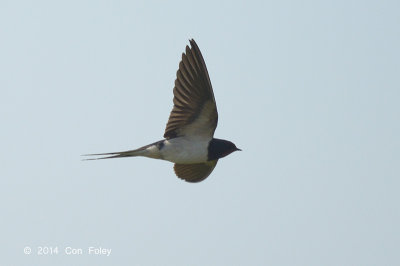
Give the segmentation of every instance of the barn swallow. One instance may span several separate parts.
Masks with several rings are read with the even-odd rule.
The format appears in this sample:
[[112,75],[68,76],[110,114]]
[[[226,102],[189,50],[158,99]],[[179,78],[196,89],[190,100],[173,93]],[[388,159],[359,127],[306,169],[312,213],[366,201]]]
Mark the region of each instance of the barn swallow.
[[188,182],[200,182],[207,178],[211,173],[215,167],[219,159],[224,157],[235,151],[240,151],[235,144],[229,141],[215,138],[213,138],[215,130],[217,126],[218,118],[217,108],[211,83],[204,59],[196,43],[193,39],[189,40],[191,47],[186,46],[186,53],[182,53],[182,59],[179,65],[173,91],[174,96],[173,101],[174,105],[169,117],[164,134],[165,139],[142,147],[134,150],[118,152],[94,154],[87,154],[91,156],[107,156],[88,160],[142,156],[157,159],[167,160],[174,163],[174,171],[178,177]]

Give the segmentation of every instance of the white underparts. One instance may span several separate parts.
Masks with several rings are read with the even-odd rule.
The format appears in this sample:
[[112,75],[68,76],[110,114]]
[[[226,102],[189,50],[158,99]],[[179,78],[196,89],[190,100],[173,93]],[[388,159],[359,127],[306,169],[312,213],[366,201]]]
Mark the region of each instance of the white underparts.
[[158,159],[161,159],[176,163],[184,164],[199,163],[206,162],[208,158],[208,146],[209,140],[201,139],[196,139],[184,137],[179,137],[163,141],[165,142],[160,151],[157,145],[153,145],[147,148],[141,155],[147,157]]

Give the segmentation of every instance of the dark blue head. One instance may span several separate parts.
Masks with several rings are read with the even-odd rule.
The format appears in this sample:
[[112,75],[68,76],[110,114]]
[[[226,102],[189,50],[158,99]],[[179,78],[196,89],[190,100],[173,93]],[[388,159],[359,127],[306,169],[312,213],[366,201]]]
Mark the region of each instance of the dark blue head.
[[226,156],[235,151],[241,151],[235,145],[235,144],[229,141],[225,140],[217,139],[213,138],[209,143],[208,150],[208,161],[210,161],[218,159]]

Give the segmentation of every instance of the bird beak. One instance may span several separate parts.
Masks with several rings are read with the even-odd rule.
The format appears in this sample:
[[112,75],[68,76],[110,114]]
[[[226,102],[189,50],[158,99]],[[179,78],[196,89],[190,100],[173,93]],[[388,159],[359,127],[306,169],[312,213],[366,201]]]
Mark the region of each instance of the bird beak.
[[236,147],[236,151],[243,151],[241,149],[237,148]]

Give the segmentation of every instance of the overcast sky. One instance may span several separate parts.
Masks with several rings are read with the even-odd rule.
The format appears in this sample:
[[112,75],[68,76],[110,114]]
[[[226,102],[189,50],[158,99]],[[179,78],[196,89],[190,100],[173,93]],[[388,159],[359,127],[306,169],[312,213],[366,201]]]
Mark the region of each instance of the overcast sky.
[[[288,265],[320,266],[325,265],[400,265],[400,195],[400,104],[400,5],[398,1],[140,1],[4,1],[0,1],[0,148],[0,236],[0,265],[15,265]],[[214,89],[219,113],[219,123],[214,137],[232,140],[242,150],[220,160],[212,175],[202,183],[190,184],[176,178],[170,162],[143,158],[133,158],[82,162],[81,154],[118,151],[137,148],[161,139],[172,105],[172,91],[178,64],[189,38],[194,38],[203,53]],[[110,255],[87,254],[89,247],[111,249]],[[42,247],[58,248],[58,254],[38,255]],[[82,250],[82,254],[68,255],[67,250]],[[31,255],[23,254],[26,247],[31,248]]]

